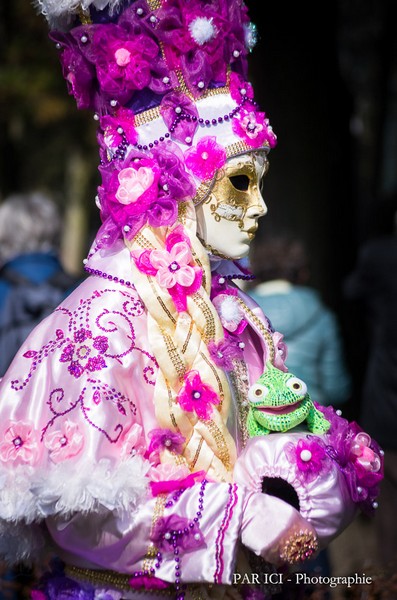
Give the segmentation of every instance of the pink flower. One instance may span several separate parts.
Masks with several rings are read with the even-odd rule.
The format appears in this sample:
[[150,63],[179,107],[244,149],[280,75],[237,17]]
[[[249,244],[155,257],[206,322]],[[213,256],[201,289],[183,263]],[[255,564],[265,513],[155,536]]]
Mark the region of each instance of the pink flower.
[[185,152],[185,161],[187,168],[191,170],[194,175],[201,179],[205,180],[212,179],[218,169],[219,169],[225,164],[227,157],[226,152],[224,147],[217,143],[215,136],[208,136],[201,139],[197,144],[197,146],[189,149]]
[[50,458],[55,463],[59,463],[75,456],[80,453],[84,445],[84,438],[82,433],[80,432],[77,424],[67,420],[62,425],[61,429],[53,432],[47,435],[44,444],[50,452]]
[[189,264],[192,260],[192,255],[189,245],[185,242],[179,242],[173,246],[169,252],[166,250],[152,250],[150,258],[151,264],[157,271],[156,279],[161,287],[170,288],[178,284],[184,287],[191,286],[195,278],[195,271]]
[[289,371],[286,366],[285,363],[287,357],[288,351],[286,343],[284,341],[284,335],[278,332],[274,332],[272,335],[275,351],[274,366],[280,370],[285,372]]
[[240,137],[250,146],[256,148],[260,147],[267,143],[271,147],[275,147],[277,139],[269,123],[269,120],[265,118],[265,113],[255,111],[253,108],[248,110],[244,108],[232,119],[232,126],[234,133]]
[[328,470],[330,466],[328,456],[323,445],[313,436],[308,436],[299,440],[296,446],[291,443],[287,444],[285,451],[290,462],[296,464],[298,478],[308,482],[313,481],[323,470]]
[[230,92],[233,99],[239,104],[242,102],[243,97],[249,98],[249,100],[253,100],[254,96],[253,86],[249,82],[245,82],[239,74],[233,71],[230,74]]
[[27,421],[10,421],[7,425],[2,437],[0,444],[0,460],[4,462],[25,463],[32,465],[37,462],[39,455],[38,437],[32,423]]
[[187,296],[193,294],[200,288],[202,279],[202,269],[194,265],[190,247],[189,239],[184,234],[182,229],[178,226],[166,237],[165,250],[160,250],[144,251],[137,256],[133,257],[137,267],[140,271],[148,275],[155,276],[160,286],[168,290],[178,311],[184,311],[187,307]]
[[186,376],[184,384],[177,397],[178,402],[183,409],[188,412],[194,412],[202,419],[208,419],[211,415],[213,410],[212,405],[216,405],[220,403],[220,399],[211,386],[203,383],[199,374],[197,371],[189,371]]
[[152,169],[143,166],[136,169],[130,167],[122,170],[118,173],[119,186],[116,195],[117,200],[122,204],[127,205],[133,203],[138,199],[152,186],[154,179],[154,174]]
[[143,456],[145,452],[145,440],[143,435],[143,431],[142,426],[135,422],[123,438],[122,443],[121,457],[124,459],[132,456],[139,455]]

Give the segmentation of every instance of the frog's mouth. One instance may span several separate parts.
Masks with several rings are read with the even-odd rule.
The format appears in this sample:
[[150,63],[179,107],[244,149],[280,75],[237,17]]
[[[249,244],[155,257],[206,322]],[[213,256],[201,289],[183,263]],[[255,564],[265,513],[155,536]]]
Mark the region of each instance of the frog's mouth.
[[275,415],[282,415],[291,413],[298,409],[304,400],[300,400],[292,404],[276,406],[254,407],[261,412],[268,414]]

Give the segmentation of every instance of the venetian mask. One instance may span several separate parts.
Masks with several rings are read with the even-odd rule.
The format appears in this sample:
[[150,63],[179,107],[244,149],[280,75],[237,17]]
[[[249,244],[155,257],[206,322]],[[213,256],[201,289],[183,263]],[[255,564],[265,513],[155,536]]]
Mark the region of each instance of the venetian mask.
[[237,259],[247,256],[249,252],[249,247],[258,227],[258,219],[267,213],[267,209],[261,194],[261,182],[268,169],[268,163],[265,152],[247,153],[247,154],[230,159],[222,170],[218,173],[216,181],[208,198],[196,208],[197,216],[198,236],[206,248],[213,254],[224,258]]

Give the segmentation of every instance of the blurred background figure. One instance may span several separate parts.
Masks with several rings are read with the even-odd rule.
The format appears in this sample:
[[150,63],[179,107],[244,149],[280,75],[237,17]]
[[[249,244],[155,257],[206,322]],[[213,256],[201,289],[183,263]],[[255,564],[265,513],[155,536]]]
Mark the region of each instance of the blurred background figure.
[[377,200],[372,218],[372,234],[358,251],[356,267],[345,281],[344,290],[346,296],[350,301],[350,309],[355,321],[354,331],[357,347],[361,352],[361,372],[357,377],[361,400],[359,421],[361,426],[380,443],[385,453],[385,475],[381,487],[379,506],[374,520],[377,540],[377,559],[381,567],[389,569],[390,574],[397,574],[397,528],[395,514],[397,503],[397,195],[393,194]]
[[61,230],[61,218],[56,204],[47,195],[37,192],[8,196],[0,206],[0,377],[4,374],[20,346],[32,329],[59,304],[64,297],[77,285],[79,279],[66,273],[61,264],[58,253]]
[[290,371],[305,381],[312,399],[323,405],[338,406],[348,402],[351,390],[351,379],[344,357],[344,346],[337,317],[323,302],[318,292],[310,286],[310,265],[304,243],[299,239],[288,235],[270,236],[263,239],[254,240],[250,257],[252,271],[256,277],[255,286],[248,290],[250,294],[259,305],[276,330],[281,332],[288,347],[287,366]]

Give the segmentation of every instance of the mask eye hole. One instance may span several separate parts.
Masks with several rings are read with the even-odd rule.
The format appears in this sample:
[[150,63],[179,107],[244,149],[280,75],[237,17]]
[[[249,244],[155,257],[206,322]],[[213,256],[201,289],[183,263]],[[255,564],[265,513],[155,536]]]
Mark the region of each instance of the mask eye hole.
[[230,176],[229,179],[234,188],[238,190],[239,191],[246,191],[248,190],[250,181],[248,176],[246,175],[241,174],[241,175]]
[[254,384],[249,390],[248,395],[248,399],[253,403],[258,403],[262,401],[268,394],[269,390],[266,386],[258,384]]
[[305,383],[300,379],[296,377],[291,377],[286,383],[287,387],[294,393],[298,395],[305,395],[307,392],[307,387]]

